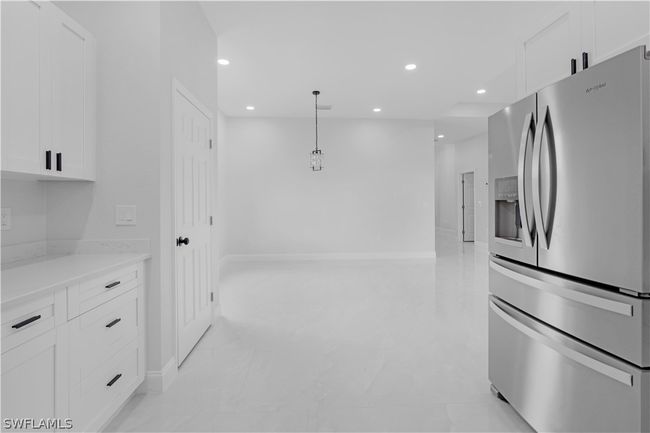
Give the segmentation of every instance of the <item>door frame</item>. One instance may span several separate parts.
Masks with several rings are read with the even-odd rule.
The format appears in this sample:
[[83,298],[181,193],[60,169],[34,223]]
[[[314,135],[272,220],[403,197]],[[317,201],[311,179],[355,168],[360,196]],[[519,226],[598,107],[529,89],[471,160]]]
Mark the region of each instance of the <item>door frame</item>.
[[[171,171],[170,214],[171,218],[170,233],[170,242],[172,246],[171,262],[171,271],[172,301],[174,312],[174,345],[175,367],[179,369],[179,337],[178,298],[176,276],[176,247],[174,243],[176,236],[176,169],[175,165],[176,161],[176,143],[175,138],[176,128],[175,123],[177,111],[176,104],[176,94],[178,93],[185,97],[209,119],[210,127],[210,139],[214,141],[214,118],[213,113],[190,92],[177,78],[173,77],[171,81],[171,116],[170,129],[171,159],[170,163]],[[214,318],[214,304],[212,300],[215,282],[213,280],[210,288],[211,298],[211,323]],[[214,158],[210,158],[210,185],[213,186],[213,179],[215,167]],[[210,196],[210,213],[214,215],[213,208],[215,200],[212,199],[214,192],[211,187]],[[213,252],[213,225],[210,226],[210,251]]]
[[[476,196],[477,172],[476,168],[472,168],[457,172],[457,236],[459,242],[472,242],[476,243],[476,204],[477,200]],[[474,174],[474,180],[473,184],[474,192],[474,241],[465,241],[463,232],[464,228],[464,208],[463,210],[464,201],[463,176],[470,173]]]

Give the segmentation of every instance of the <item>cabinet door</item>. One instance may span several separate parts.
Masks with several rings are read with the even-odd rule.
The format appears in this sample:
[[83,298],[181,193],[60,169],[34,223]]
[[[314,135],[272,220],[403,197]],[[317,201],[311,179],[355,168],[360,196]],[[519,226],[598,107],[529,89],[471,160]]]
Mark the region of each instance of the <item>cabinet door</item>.
[[535,28],[530,29],[518,39],[517,44],[516,60],[518,77],[518,92],[520,98],[531,94],[544,87],[570,75],[570,60],[575,57],[578,62],[581,47],[582,5],[578,3],[572,2],[566,4],[562,4],[549,15],[539,20],[540,25]]
[[650,2],[607,2],[595,1],[584,5],[583,50],[590,53],[590,63],[595,64],[635,47],[646,44],[650,50]]
[[64,418],[68,415],[65,364],[64,354],[65,350],[65,333],[60,330],[54,329],[2,354],[1,399],[1,407],[3,420],[28,418],[37,422],[42,419]]
[[57,9],[51,24],[52,62],[52,70],[53,164],[57,175],[69,178],[92,179],[94,175],[94,106],[95,102],[94,89],[94,38],[76,22]]
[[2,20],[1,24],[2,42],[1,50],[2,78],[2,170],[21,173],[40,174],[44,167],[45,156],[42,141],[47,135],[42,123],[47,120],[43,117],[44,104],[47,97],[47,76],[39,71],[48,64],[46,60],[47,51],[45,47],[46,37],[47,5],[33,2],[2,2]]

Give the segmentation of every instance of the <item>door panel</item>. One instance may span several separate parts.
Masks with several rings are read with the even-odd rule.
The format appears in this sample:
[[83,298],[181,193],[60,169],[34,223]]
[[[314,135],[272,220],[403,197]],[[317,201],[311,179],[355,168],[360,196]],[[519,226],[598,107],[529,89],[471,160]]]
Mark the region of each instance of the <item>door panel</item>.
[[580,52],[582,24],[582,5],[578,2],[562,2],[551,15],[538,19],[540,25],[532,29],[527,29],[528,33],[519,39],[517,51],[517,61],[520,71],[520,96],[529,95],[546,86],[570,75],[570,59],[578,56]]
[[[641,74],[644,67],[647,74],[647,63],[640,48],[616,57],[538,92],[538,131],[540,172],[539,177],[539,211],[536,217],[538,236],[545,234],[548,240],[548,249],[540,242],[538,262],[540,267],[594,281],[635,291],[642,291],[643,229],[643,146]],[[542,114],[547,112],[548,116],[544,128]],[[543,227],[538,217],[543,216]]]
[[178,360],[179,366],[211,324],[210,288],[211,284],[211,235],[209,215],[210,209],[210,150],[211,116],[205,109],[199,107],[184,90],[177,88],[174,92],[174,127],[175,177],[176,237],[188,238],[189,243],[176,246],[176,270],[178,349]]
[[45,67],[47,54],[44,48],[46,37],[46,10],[43,5],[32,2],[2,2],[2,112],[2,170],[39,174],[44,167],[45,152],[42,148],[43,121],[41,112],[42,100],[47,94],[47,90],[44,86],[49,78],[41,73],[41,69]]
[[88,82],[90,46],[93,42],[91,36],[75,22],[58,10],[57,19],[53,23],[53,35],[54,47],[52,56],[53,82],[53,108],[54,118],[53,151],[61,154],[61,169],[59,173],[55,166],[53,172],[64,176],[81,177],[89,177],[88,171],[90,160],[88,139],[92,120],[88,118],[88,106],[91,102],[88,93],[90,86]]
[[[532,148],[534,125],[537,117],[536,104],[536,95],[532,95],[489,117],[488,121],[489,181],[489,248],[491,253],[533,265],[537,265],[537,260],[530,176],[532,161]],[[524,215],[528,215],[528,221],[531,234],[530,245],[525,245],[520,206],[524,206],[525,211]],[[524,194],[520,194],[519,187],[520,155],[522,148],[522,137],[525,151],[521,166],[523,190]],[[532,123],[525,125],[527,120]]]
[[463,190],[463,241],[470,242],[474,242],[475,220],[474,191],[474,172],[464,173],[462,182]]

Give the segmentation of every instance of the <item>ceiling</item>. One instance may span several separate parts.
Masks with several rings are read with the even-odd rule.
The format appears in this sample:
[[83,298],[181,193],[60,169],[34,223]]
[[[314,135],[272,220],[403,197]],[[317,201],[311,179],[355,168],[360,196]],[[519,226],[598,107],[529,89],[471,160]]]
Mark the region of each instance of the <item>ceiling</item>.
[[[435,119],[438,132],[444,132],[446,140],[459,140],[486,130],[485,117],[515,99],[514,44],[515,36],[547,9],[556,7],[553,3],[525,2],[307,2],[203,2],[203,10],[218,36],[220,57],[230,59],[230,66],[218,66],[219,107],[227,116],[308,117],[313,115],[312,89],[321,90],[319,103],[332,105],[333,109],[322,116],[348,118]],[[417,63],[416,71],[405,71],[406,63]],[[475,93],[480,87],[488,90],[483,96]],[[255,111],[246,111],[246,105],[256,106]],[[381,113],[373,113],[373,107],[381,107]]]

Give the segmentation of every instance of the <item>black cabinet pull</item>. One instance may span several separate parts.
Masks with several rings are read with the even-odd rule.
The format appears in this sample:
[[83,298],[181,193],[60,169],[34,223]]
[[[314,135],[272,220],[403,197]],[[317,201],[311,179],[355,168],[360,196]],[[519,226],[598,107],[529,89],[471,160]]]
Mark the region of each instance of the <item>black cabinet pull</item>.
[[122,377],[122,374],[118,374],[106,384],[106,386],[110,387]]
[[180,237],[176,240],[176,245],[179,246],[183,245],[181,244],[188,245],[189,243],[189,238],[185,237],[186,238]]
[[110,289],[115,287],[121,283],[120,281],[115,281],[105,286],[106,289]]
[[589,65],[588,64],[588,54],[587,52],[583,52],[582,55],[582,66],[583,70],[584,70],[588,69]]
[[56,170],[60,172],[62,171],[62,153],[58,152],[60,153],[56,153],[56,162],[57,166]]
[[121,318],[117,318],[115,319],[106,325],[106,328],[110,328],[115,325],[121,321]]
[[46,170],[51,170],[51,152],[52,151],[48,150],[46,152],[46,157],[45,166]]
[[12,328],[17,329],[19,329],[41,318],[41,315],[38,315],[31,317],[12,326]]
[[577,70],[577,60],[574,58],[572,58],[571,61],[571,75],[572,75],[576,74]]

